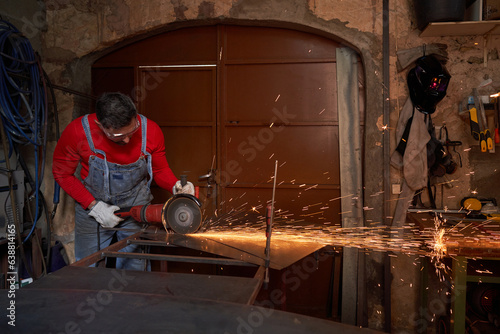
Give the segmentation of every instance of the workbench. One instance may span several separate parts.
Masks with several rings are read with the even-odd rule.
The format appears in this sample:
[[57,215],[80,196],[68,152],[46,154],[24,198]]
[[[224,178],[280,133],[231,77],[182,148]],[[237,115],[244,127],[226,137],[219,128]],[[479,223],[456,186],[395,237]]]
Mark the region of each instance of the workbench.
[[[451,303],[450,314],[450,332],[454,334],[466,334],[467,298],[467,285],[471,283],[489,283],[500,284],[500,271],[497,263],[500,259],[500,226],[498,221],[474,218],[468,216],[466,211],[450,212],[439,212],[443,223],[442,227],[447,231],[445,235],[446,255],[451,261],[451,280],[450,299]],[[407,222],[417,225],[422,232],[426,230],[429,235],[435,229],[434,220],[435,213],[430,210],[422,210],[418,212],[412,212],[407,214]]]

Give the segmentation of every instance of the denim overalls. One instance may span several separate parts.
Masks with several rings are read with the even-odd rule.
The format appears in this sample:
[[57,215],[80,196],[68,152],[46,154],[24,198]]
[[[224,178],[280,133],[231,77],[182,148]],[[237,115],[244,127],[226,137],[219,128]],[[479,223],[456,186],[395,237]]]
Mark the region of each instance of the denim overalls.
[[[150,191],[150,186],[153,178],[152,172],[151,155],[146,151],[147,135],[147,119],[141,114],[141,131],[142,135],[141,156],[136,162],[125,165],[116,164],[107,161],[105,152],[95,148],[92,138],[88,121],[88,114],[82,118],[82,123],[90,149],[93,153],[89,158],[89,175],[82,181],[84,185],[96,199],[123,208],[150,203],[153,197]],[[110,245],[114,237],[118,240],[125,238],[137,232],[141,228],[141,224],[129,217],[115,227],[123,229],[131,229],[136,231],[116,231],[103,229],[95,219],[88,215],[89,211],[76,204],[75,209],[75,258],[79,260]],[[133,259],[117,258],[116,267],[125,269],[138,270],[144,270],[146,262],[142,259]],[[120,251],[131,252],[137,251],[138,246],[130,244]],[[96,236],[99,230],[99,238]]]

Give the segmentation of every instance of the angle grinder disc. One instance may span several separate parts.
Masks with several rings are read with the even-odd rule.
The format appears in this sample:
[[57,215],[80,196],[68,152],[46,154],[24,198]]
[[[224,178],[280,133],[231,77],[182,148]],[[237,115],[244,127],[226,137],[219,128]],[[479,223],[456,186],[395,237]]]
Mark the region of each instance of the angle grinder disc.
[[164,227],[172,229],[175,233],[184,234],[194,233],[199,229],[202,223],[201,205],[196,197],[184,194],[179,194],[169,199],[166,204],[163,210],[163,221]]

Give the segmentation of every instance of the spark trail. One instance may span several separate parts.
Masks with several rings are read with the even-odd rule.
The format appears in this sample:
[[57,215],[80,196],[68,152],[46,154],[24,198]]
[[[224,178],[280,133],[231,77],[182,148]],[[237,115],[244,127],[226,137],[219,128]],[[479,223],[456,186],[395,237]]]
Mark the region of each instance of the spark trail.
[[[391,227],[383,225],[344,228],[337,225],[333,225],[317,223],[308,223],[301,219],[296,220],[292,219],[293,215],[285,211],[277,210],[275,221],[273,225],[273,238],[279,239],[291,242],[314,242],[319,244],[346,247],[353,247],[369,251],[384,251],[397,252],[405,254],[417,254],[430,257],[438,270],[444,269],[443,258],[455,254],[449,254],[448,246],[467,245],[471,247],[495,247],[500,249],[500,240],[497,223],[490,222],[493,229],[488,229],[488,223],[475,224],[461,221],[456,224],[449,224],[446,219],[435,217],[429,219],[429,226],[424,228],[413,223],[409,223],[401,227]],[[202,233],[208,236],[230,236],[234,238],[240,238],[265,239],[265,217],[259,211],[263,211],[264,205],[255,206],[248,208],[246,203],[226,214],[207,220],[204,224]]]

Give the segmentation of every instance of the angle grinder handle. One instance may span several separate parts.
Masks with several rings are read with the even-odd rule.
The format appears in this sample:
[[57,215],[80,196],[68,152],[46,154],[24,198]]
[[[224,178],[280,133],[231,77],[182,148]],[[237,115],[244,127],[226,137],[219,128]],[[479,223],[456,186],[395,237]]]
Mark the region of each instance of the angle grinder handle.
[[115,211],[115,215],[122,218],[128,217],[132,217],[136,221],[144,223],[161,223],[163,215],[163,208],[164,204],[148,204],[144,205],[140,205],[131,207],[123,208],[119,210]]
[[114,212],[115,215],[122,218],[128,217],[132,215],[131,211],[133,207],[128,207],[124,208],[121,208],[121,209]]
[[184,187],[187,183],[187,175],[182,175],[180,176],[181,186]]
[[[181,186],[184,187],[187,183],[187,175],[182,175],[180,176]],[[194,189],[195,191],[194,196],[197,198],[199,198],[199,186],[195,186]]]

